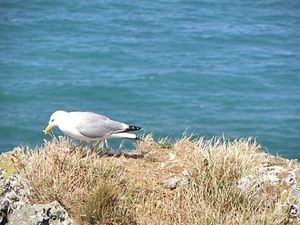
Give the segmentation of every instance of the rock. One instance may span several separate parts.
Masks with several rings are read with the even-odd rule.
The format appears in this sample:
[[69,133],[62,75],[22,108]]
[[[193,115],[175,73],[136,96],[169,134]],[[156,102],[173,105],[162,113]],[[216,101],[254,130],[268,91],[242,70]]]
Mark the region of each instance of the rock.
[[30,190],[26,185],[26,184],[22,182],[22,175],[18,173],[14,173],[5,181],[2,190],[2,195],[6,197],[12,202],[19,201],[23,201],[27,203],[29,203]]
[[289,209],[288,211],[291,218],[296,218],[300,223],[300,189],[295,188],[289,192],[289,195],[286,202],[286,205],[289,205]]
[[257,169],[257,173],[260,175],[271,174],[277,175],[281,172],[285,171],[287,169],[282,168],[284,167],[278,166],[264,166],[266,167],[262,167]]
[[296,188],[295,188],[291,190],[289,194],[289,199],[293,199],[297,201],[297,199],[300,203],[300,189]]
[[280,187],[281,186],[285,186],[285,188],[288,188],[296,184],[296,176],[294,172],[289,167],[285,168],[284,168],[280,166],[266,166],[268,167],[263,167],[256,169],[256,173],[255,173],[251,175],[245,176],[240,179],[237,187],[243,190],[247,189],[251,187],[254,189],[258,189],[267,184],[268,185],[276,186]]
[[14,210],[8,217],[8,225],[38,225],[36,224],[43,225],[73,225],[75,224],[72,219],[68,216],[68,214],[57,201],[53,201],[53,202],[46,204],[36,204],[32,206],[28,205],[25,206],[19,209]]
[[2,188],[1,197],[5,199],[9,202],[9,208],[13,210],[16,209],[22,208],[25,204],[29,204],[30,190],[25,183],[22,182],[22,175],[18,173],[13,173],[9,178],[4,181],[3,180]]
[[282,168],[284,167],[278,166],[269,166],[267,167],[258,168],[257,170],[258,178],[258,181],[260,184],[261,185],[265,183],[268,183],[274,186],[279,184],[280,180],[278,176],[278,175],[286,170],[286,169]]
[[9,201],[6,199],[2,197],[0,199],[0,225],[3,225],[7,223],[7,217],[9,210]]
[[166,188],[171,189],[175,189],[175,188],[180,186],[187,185],[189,182],[187,178],[182,176],[174,176],[176,177],[172,177],[164,181],[163,182],[163,186]]
[[4,179],[4,171],[1,167],[0,169],[0,181],[1,183]]
[[174,161],[176,158],[176,154],[172,153],[169,153],[169,161]]
[[282,184],[286,185],[287,186],[291,186],[296,185],[296,177],[295,173],[291,171],[292,172],[288,172],[284,178],[282,180]]
[[238,183],[238,186],[237,187],[242,190],[246,190],[250,185],[253,178],[252,176],[244,176],[246,177],[242,177]]
[[277,183],[278,185],[280,180],[276,175],[272,174],[268,174],[261,176],[259,180],[258,180],[260,184],[261,185],[265,183],[268,183],[272,185],[273,186],[277,185]]
[[2,191],[0,188],[0,225],[8,224],[9,225],[71,225],[75,224],[70,218],[67,213],[57,201],[47,204],[39,204],[31,205],[29,200],[30,196],[30,189],[22,179],[22,175],[18,173],[14,173],[6,180],[0,178],[0,187],[2,187]]
[[298,205],[291,205],[290,209],[289,210],[289,214],[291,218],[297,218],[299,215],[299,209]]
[[185,169],[181,172],[182,176],[190,176],[192,174],[187,170]]
[[164,169],[166,165],[166,163],[161,163],[160,165],[160,169]]
[[23,207],[25,204],[29,203],[29,199],[30,193],[29,188],[28,188],[21,182],[22,176],[18,173],[14,173],[7,179],[0,179],[0,188],[1,186],[0,195],[0,225],[8,223],[7,219],[10,212],[11,213],[14,209],[18,209]]
[[18,225],[19,224],[34,225],[41,224],[36,221],[32,221],[31,216],[32,215],[34,215],[34,209],[32,209],[30,205],[27,205],[23,207],[15,210],[10,214],[8,216],[8,224],[14,224]]

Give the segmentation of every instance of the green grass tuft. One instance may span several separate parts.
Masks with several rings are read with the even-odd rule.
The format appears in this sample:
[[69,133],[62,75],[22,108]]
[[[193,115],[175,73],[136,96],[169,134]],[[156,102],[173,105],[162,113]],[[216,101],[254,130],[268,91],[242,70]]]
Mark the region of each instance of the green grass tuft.
[[147,156],[143,159],[147,162],[158,162],[159,161],[155,156],[149,155],[151,156]]

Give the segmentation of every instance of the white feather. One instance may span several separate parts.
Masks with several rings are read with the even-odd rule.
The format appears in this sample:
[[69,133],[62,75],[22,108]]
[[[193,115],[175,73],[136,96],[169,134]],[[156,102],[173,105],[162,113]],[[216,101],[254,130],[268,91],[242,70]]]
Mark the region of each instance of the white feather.
[[117,134],[113,134],[109,137],[112,138],[122,138],[135,139],[137,138],[136,134],[130,133],[115,133]]

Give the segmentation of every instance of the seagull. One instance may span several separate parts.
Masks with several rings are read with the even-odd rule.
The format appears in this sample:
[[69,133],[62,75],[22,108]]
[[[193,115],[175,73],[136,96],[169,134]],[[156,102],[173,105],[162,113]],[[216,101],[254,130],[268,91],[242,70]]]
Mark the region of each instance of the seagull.
[[140,130],[142,129],[141,127],[130,125],[120,122],[112,120],[105,116],[92,112],[68,112],[61,110],[54,112],[51,116],[47,127],[43,130],[46,135],[51,131],[53,127],[57,126],[63,133],[75,139],[88,142],[91,141],[98,141],[105,140],[109,138],[114,138],[129,139],[140,140],[137,135],[129,132]]

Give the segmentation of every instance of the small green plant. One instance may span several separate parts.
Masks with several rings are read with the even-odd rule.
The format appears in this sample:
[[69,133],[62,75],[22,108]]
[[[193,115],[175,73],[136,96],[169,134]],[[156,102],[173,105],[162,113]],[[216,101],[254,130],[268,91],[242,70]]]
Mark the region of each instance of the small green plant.
[[169,143],[164,143],[160,144],[160,147],[164,149],[171,149],[173,146],[173,144]]
[[86,200],[83,210],[83,214],[82,219],[85,222],[94,224],[95,223],[101,223],[101,224],[106,222],[112,217],[113,217],[117,203],[118,198],[117,195],[114,190],[114,187],[106,184],[100,184],[95,190],[95,191],[90,194]]
[[204,158],[203,163],[205,167],[209,166],[209,162],[206,158],[205,160]]
[[16,165],[12,159],[13,158],[7,157],[9,156],[0,155],[0,170],[1,168],[4,172],[4,179],[8,178],[16,169]]
[[145,157],[145,161],[148,162],[158,162],[159,160],[155,157],[150,155],[150,156]]
[[172,144],[170,139],[166,138],[162,139],[158,142],[159,147],[163,149],[171,149],[173,146],[173,144]]

